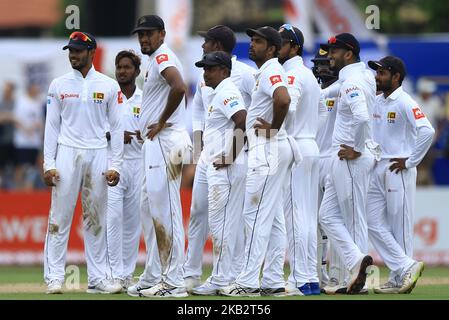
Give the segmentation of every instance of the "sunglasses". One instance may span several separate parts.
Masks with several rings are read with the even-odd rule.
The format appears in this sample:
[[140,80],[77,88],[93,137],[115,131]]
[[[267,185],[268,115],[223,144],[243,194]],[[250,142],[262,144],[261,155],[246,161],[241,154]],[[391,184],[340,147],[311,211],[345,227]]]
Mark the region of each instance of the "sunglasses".
[[91,42],[92,44],[92,41],[87,35],[82,32],[78,31],[75,31],[77,32],[73,32],[70,36],[70,39],[75,40],[79,40],[85,42]]
[[290,24],[284,24],[280,27],[279,31],[280,30],[284,29],[289,31],[294,35],[296,42],[297,45],[300,45],[300,42],[292,25]]

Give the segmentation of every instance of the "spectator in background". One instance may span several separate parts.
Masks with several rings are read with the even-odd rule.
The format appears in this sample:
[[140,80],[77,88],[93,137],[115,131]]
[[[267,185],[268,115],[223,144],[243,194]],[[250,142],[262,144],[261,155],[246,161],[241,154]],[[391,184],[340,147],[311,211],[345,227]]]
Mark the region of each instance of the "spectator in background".
[[26,94],[19,97],[15,105],[14,110],[15,131],[13,140],[15,149],[15,160],[16,166],[14,175],[15,187],[19,190],[31,190],[34,186],[33,171],[37,170],[36,165],[37,160],[42,148],[44,121],[44,102],[42,98],[39,86],[35,83],[30,83],[27,87]]
[[14,104],[15,102],[14,97],[15,85],[11,82],[6,82],[4,86],[2,97],[0,101],[0,188],[9,188],[8,182],[5,178],[8,167],[13,165],[14,160],[12,155],[14,150],[13,143],[14,126],[13,115]]

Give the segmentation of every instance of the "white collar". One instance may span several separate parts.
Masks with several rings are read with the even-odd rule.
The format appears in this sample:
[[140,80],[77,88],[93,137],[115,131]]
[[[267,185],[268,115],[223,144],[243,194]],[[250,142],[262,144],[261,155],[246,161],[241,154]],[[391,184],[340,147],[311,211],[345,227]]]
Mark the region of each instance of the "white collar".
[[79,70],[73,69],[73,74],[75,78],[76,78],[87,79],[92,77],[96,72],[93,63],[91,69],[89,69],[88,73],[87,73],[85,78],[84,78],[82,74]]

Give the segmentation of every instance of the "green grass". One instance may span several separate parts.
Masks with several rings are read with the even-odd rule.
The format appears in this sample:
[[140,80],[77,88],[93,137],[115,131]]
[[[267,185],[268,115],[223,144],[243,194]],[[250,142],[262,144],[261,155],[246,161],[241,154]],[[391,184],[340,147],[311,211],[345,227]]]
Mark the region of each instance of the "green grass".
[[[23,300],[92,300],[140,300],[143,298],[133,298],[125,294],[111,295],[93,295],[82,292],[66,292],[61,295],[48,295],[44,294],[45,286],[43,279],[43,270],[42,266],[0,266],[0,300],[12,299]],[[344,296],[346,295],[330,296],[324,295],[308,297],[283,297],[282,300],[393,300],[432,300],[449,299],[449,268],[441,267],[427,267],[413,292],[408,295],[382,295],[371,293],[367,295]],[[237,298],[221,297],[204,297],[190,296],[184,300],[233,300]],[[80,279],[82,284],[87,282],[86,266],[80,266]],[[386,279],[388,272],[385,268],[380,268],[381,282]],[[206,265],[203,276],[204,281],[212,270]],[[34,289],[22,291],[35,291],[33,292],[21,292],[21,288],[25,287],[29,284]],[[140,274],[143,269],[141,266],[136,269],[136,275]],[[250,300],[268,299],[264,298],[247,298]],[[9,293],[8,288],[12,288]],[[272,298],[278,300],[281,298]],[[288,274],[287,268],[285,273]]]

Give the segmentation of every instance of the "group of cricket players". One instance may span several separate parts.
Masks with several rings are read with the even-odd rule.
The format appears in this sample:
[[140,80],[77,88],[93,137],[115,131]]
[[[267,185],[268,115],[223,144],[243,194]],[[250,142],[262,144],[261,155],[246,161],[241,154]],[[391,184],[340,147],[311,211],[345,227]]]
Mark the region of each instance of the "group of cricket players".
[[[368,238],[390,272],[387,282],[375,287],[374,293],[411,293],[423,271],[424,263],[413,260],[413,217],[416,186],[416,168],[431,146],[434,130],[416,102],[401,88],[407,70],[401,59],[389,55],[377,61],[361,62],[359,41],[350,33],[338,34],[319,46],[310,70],[302,60],[304,41],[303,32],[288,23],[277,29],[269,26],[245,30],[250,39],[249,57],[258,69],[239,61],[231,54],[237,42],[234,32],[227,26],[219,25],[197,33],[204,38],[203,57],[194,65],[202,71],[192,102],[193,142],[185,127],[186,91],[183,67],[176,55],[164,42],[166,34],[164,22],[157,14],[139,18],[132,33],[137,35],[142,54],[149,56],[148,65],[141,68],[141,58],[131,50],[120,51],[115,58],[116,81],[97,71],[92,64],[97,44],[92,34],[79,31],[72,33],[66,47],[73,71],[53,80],[49,88],[44,143],[44,182],[53,189],[44,253],[44,276],[49,294],[63,293],[68,238],[74,210],[79,192],[82,200],[84,239],[88,278],[88,293],[126,293],[131,296],[161,298],[220,295],[237,297],[336,294],[368,294],[367,278],[374,260],[369,254]],[[181,205],[180,190],[183,165],[196,163],[186,249]],[[204,244],[210,235],[213,246],[213,263],[211,275],[202,283]],[[145,269],[137,281],[133,279],[142,231],[146,246]],[[135,85],[140,73],[145,78],[142,90]],[[285,277],[283,267],[288,258],[289,274]]]

